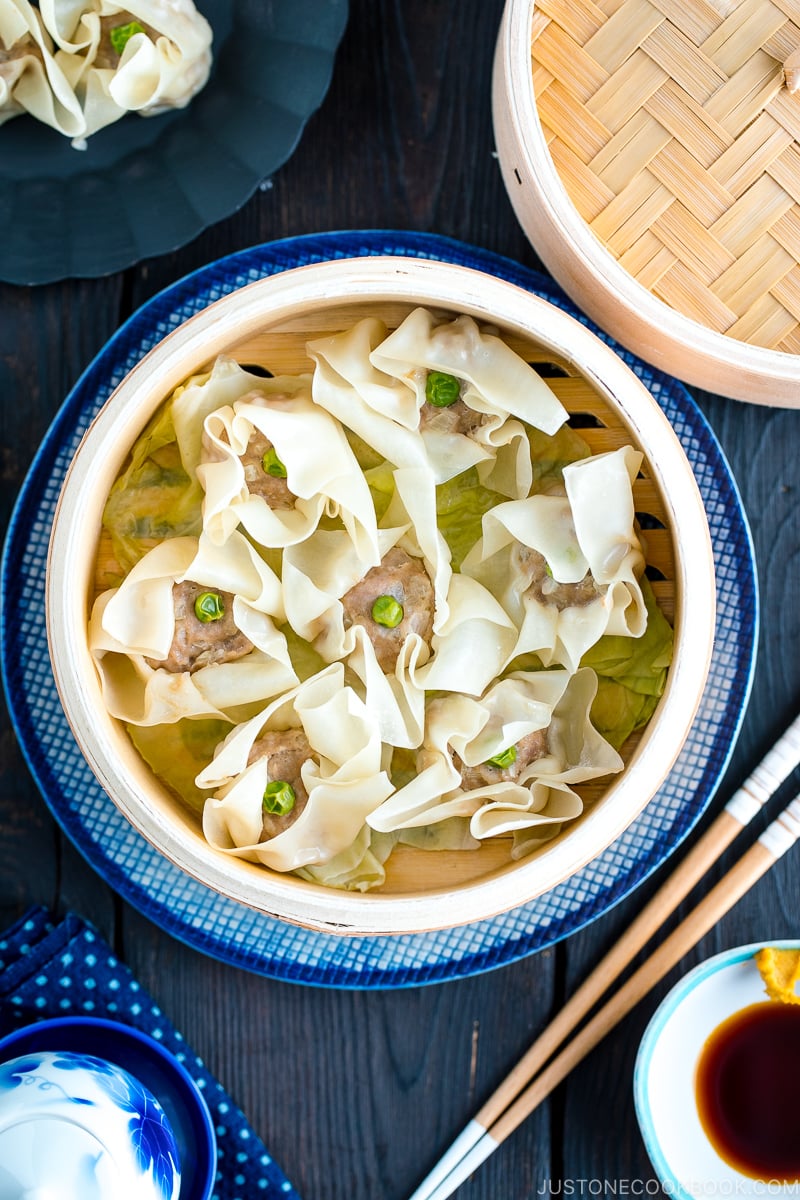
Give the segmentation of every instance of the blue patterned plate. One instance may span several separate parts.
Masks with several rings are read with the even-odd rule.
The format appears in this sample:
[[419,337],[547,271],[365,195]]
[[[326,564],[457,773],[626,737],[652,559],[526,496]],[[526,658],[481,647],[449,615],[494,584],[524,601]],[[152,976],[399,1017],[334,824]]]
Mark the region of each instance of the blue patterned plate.
[[263,975],[322,986],[359,988],[400,987],[462,977],[515,961],[574,932],[617,902],[654,870],[690,831],[710,801],[726,767],[749,694],[754,663],[758,609],[757,588],[751,538],[734,480],[711,429],[684,388],[623,350],[618,351],[652,393],[672,423],[694,470],[710,522],[717,576],[718,602],[715,647],[706,690],[683,751],[663,787],[621,838],[569,880],[526,905],[486,921],[433,933],[366,938],[337,937],[290,926],[218,895],[173,866],[134,830],[105,794],[80,753],[62,712],[51,671],[45,631],[45,576],[49,534],[61,485],[72,457],[88,424],[119,382],[157,341],[209,303],[258,278],[309,263],[354,256],[392,254],[449,261],[492,273],[536,293],[594,328],[549,280],[497,255],[427,234],[371,232],[314,235],[283,240],[234,254],[199,270],[153,298],[121,328],[87,370],[62,407],[35,458],[12,517],[2,565],[0,651],[9,706],[28,764],[56,819],[105,881],[158,925],[202,952]]

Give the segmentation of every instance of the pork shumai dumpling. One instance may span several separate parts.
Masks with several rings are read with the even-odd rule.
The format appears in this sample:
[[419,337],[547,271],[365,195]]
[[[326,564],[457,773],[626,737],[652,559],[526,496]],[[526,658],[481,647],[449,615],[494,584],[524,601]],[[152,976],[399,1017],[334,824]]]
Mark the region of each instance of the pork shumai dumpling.
[[129,0],[123,7],[108,0],[39,0],[43,23],[58,47],[55,58],[78,99],[85,123],[82,137],[88,137],[131,111],[150,116],[186,106],[207,81],[211,65],[212,29],[190,0]]
[[364,628],[374,649],[378,665],[386,672],[393,670],[408,635],[414,632],[429,646],[433,630],[434,606],[434,589],[430,577],[421,560],[412,556],[400,547],[394,547],[383,556],[380,564],[367,571],[363,578],[342,597],[345,630],[356,624]]
[[146,658],[147,663],[154,668],[162,668],[173,673],[194,670],[213,663],[234,661],[253,650],[255,644],[237,625],[234,618],[234,597],[232,593],[208,588],[189,579],[173,584],[172,592],[175,626],[172,642],[164,659]]

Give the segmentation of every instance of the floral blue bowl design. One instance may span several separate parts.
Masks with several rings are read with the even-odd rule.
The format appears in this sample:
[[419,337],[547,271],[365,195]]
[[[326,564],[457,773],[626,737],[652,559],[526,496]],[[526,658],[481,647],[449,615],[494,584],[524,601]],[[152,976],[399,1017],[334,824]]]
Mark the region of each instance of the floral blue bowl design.
[[139,1200],[177,1200],[180,1187],[180,1164],[175,1134],[159,1101],[138,1079],[122,1068],[96,1056],[71,1051],[40,1051],[11,1059],[0,1066],[0,1193],[12,1195],[16,1183],[20,1196],[50,1194],[83,1200],[109,1195],[136,1195]]
[[[102,1200],[135,1196],[137,1200],[210,1200],[217,1170],[216,1136],[210,1111],[195,1081],[164,1045],[137,1029],[117,1021],[91,1017],[66,1017],[42,1020],[13,1031],[0,1040],[0,1199],[17,1200],[29,1191],[11,1177],[6,1149],[25,1141],[30,1147],[36,1139],[38,1161],[59,1141],[64,1144],[56,1156],[58,1170],[52,1192],[31,1191],[30,1195],[52,1194],[62,1200]],[[126,1173],[102,1188],[89,1169],[101,1150],[112,1151],[99,1132],[99,1109],[115,1109],[127,1156]],[[82,1152],[84,1174],[68,1191],[66,1163],[71,1156],[79,1161]],[[57,1062],[55,1077],[44,1078],[45,1060]],[[58,1117],[46,1116],[59,1097],[65,1105]],[[25,1108],[35,1118],[21,1124],[19,1110]],[[35,1094],[46,1103],[39,1109],[32,1104]],[[33,1186],[46,1187],[39,1179]]]

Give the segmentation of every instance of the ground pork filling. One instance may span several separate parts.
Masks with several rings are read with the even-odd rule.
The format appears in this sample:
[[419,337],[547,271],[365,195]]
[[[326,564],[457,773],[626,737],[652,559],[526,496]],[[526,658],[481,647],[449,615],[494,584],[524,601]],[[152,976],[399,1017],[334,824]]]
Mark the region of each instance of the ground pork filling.
[[268,840],[285,831],[299,818],[309,798],[301,777],[301,769],[304,763],[312,757],[311,747],[302,729],[290,729],[283,731],[271,731],[264,734],[253,745],[248,760],[248,765],[263,757],[267,757],[267,783],[282,783],[288,786],[293,794],[293,801],[287,812],[270,812],[271,799],[265,795],[261,840]]
[[154,29],[126,11],[121,11],[112,15],[100,18],[100,38],[93,66],[100,68],[117,69],[123,52],[117,48],[126,40],[114,32],[126,30],[129,35],[142,31],[155,43],[161,35]]
[[[173,604],[175,619],[175,630],[168,655],[163,660],[147,659],[148,664],[156,669],[160,668],[174,673],[191,672],[209,664],[228,662],[243,657],[255,647],[248,637],[238,629],[233,618],[233,594],[212,589],[190,581],[173,584]],[[204,597],[215,597],[217,601],[205,602],[209,611],[218,611],[220,615],[203,621],[197,614],[196,605],[203,611]]]
[[[364,628],[374,648],[378,664],[385,673],[393,670],[402,647],[409,634],[415,633],[428,645],[432,636],[434,609],[434,588],[422,562],[396,546],[384,556],[379,565],[370,569],[359,583],[349,590],[342,599],[345,628],[358,625]],[[391,613],[382,619],[397,622],[390,625],[382,623],[373,616],[378,601],[395,601],[397,606],[384,605]]]
[[548,730],[541,729],[524,736],[512,747],[508,747],[495,757],[503,765],[491,760],[468,767],[455,751],[451,751],[452,762],[461,775],[463,788],[467,791],[502,782],[515,781],[531,763],[548,754]]
[[466,381],[445,373],[427,370],[424,374],[426,398],[421,407],[419,417],[420,428],[444,434],[469,435],[484,423],[484,415],[468,406],[462,397],[467,386]]
[[469,407],[462,398],[460,398],[447,407],[438,407],[425,400],[420,411],[420,428],[434,430],[439,433],[469,435],[483,424],[484,415]]
[[605,585],[598,585],[591,574],[587,572],[583,579],[575,583],[561,583],[554,578],[545,558],[538,551],[518,543],[514,551],[514,565],[527,582],[526,593],[543,605],[554,606],[560,611],[572,606],[585,606],[604,594],[606,590]]
[[43,62],[43,54],[40,47],[29,34],[25,34],[11,46],[6,48],[0,39],[0,79],[9,91],[14,87],[25,72],[29,65],[26,60],[33,58]]
[[0,43],[0,65],[13,62],[29,55],[33,55],[41,59],[42,55],[40,48],[33,40],[30,36],[26,34],[7,49],[1,40]]
[[250,436],[246,449],[240,457],[243,465],[246,487],[251,494],[262,497],[271,509],[288,509],[294,507],[296,497],[287,484],[285,469],[275,451],[272,443],[259,430],[254,429]]

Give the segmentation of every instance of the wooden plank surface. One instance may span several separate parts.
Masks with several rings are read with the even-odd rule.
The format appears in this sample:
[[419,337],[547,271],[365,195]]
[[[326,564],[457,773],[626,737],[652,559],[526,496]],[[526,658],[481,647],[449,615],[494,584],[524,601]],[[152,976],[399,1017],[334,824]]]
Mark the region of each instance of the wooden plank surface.
[[[391,992],[343,992],[272,982],[218,963],[177,942],[119,900],[96,876],[54,823],[28,772],[7,720],[0,739],[0,923],[7,924],[33,902],[78,911],[95,922],[232,1094],[305,1200],[403,1200],[567,995],[626,924],[656,880],[564,943],[515,964],[471,979]],[[514,219],[493,152],[489,91],[492,53],[502,0],[352,0],[350,20],[326,101],[310,122],[292,159],[239,211],[179,251],[107,279],[24,289],[0,284],[0,520],[4,524],[42,434],[72,384],[125,316],[159,289],[219,255],[273,238],[328,229],[383,228],[430,230],[495,250],[536,268],[540,264]],[[758,408],[698,393],[736,474],[753,530],[761,582],[762,620],[759,661],[752,698],[716,810],[800,706],[797,648],[800,637],[800,412]],[[590,1180],[643,1185],[654,1178],[636,1125],[631,1094],[632,1068],[640,1032],[678,970],[624,1022],[537,1114],[523,1125],[460,1191],[463,1200],[523,1200],[572,1187],[572,1195],[601,1194]],[[796,850],[766,877],[679,969],[726,945],[800,934],[800,874]]]

